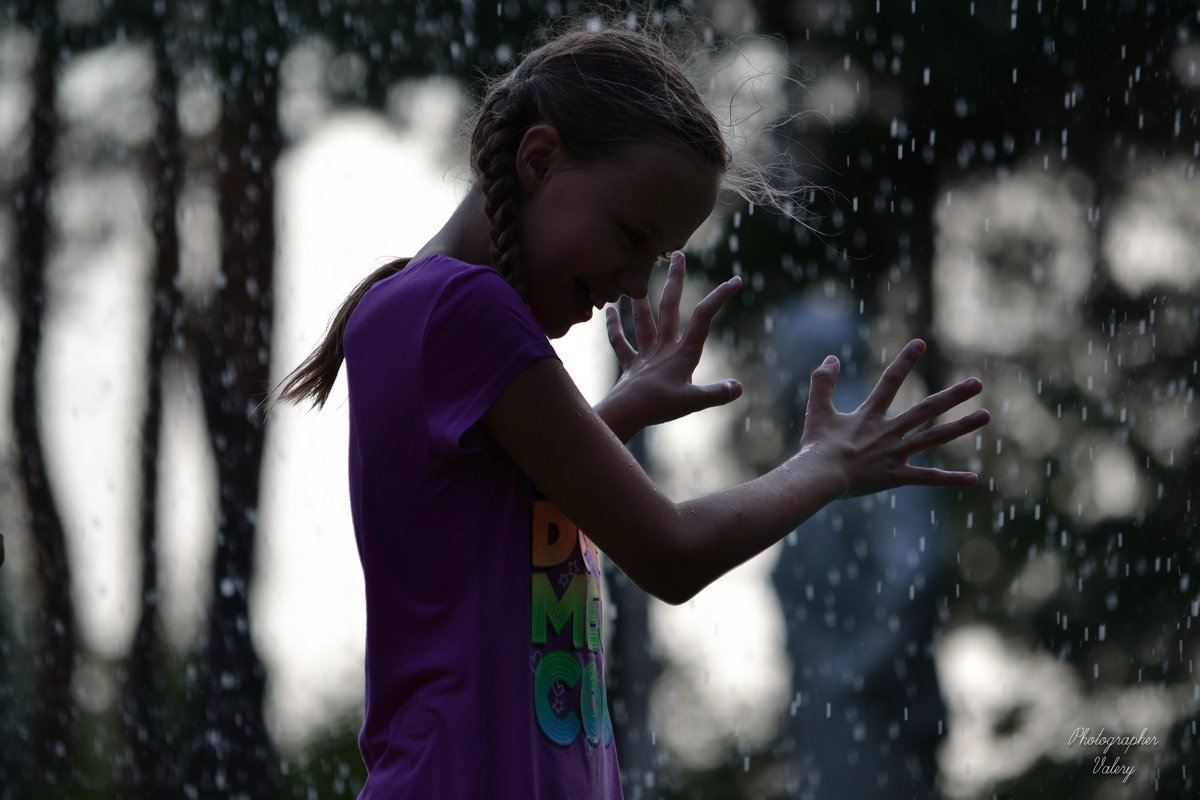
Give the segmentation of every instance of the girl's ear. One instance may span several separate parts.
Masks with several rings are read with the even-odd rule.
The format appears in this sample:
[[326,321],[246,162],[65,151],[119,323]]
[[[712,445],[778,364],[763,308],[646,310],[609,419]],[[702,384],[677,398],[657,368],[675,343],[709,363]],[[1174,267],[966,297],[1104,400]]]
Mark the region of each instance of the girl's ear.
[[516,176],[522,190],[527,194],[533,194],[545,184],[552,173],[561,166],[566,156],[561,139],[556,129],[548,123],[540,123],[529,128],[523,135],[516,154]]

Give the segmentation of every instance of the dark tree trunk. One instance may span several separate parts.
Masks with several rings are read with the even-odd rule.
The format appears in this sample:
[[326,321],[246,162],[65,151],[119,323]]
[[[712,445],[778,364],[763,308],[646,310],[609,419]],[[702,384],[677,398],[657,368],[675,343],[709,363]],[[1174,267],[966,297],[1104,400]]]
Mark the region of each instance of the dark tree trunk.
[[50,250],[51,226],[48,214],[48,202],[53,178],[52,165],[57,138],[56,96],[60,42],[55,24],[47,21],[39,31],[33,74],[33,98],[28,167],[15,192],[16,253],[16,304],[19,326],[13,377],[12,414],[17,446],[19,480],[25,494],[32,545],[33,577],[40,613],[35,616],[34,653],[36,697],[29,738],[30,775],[44,784],[44,792],[61,795],[70,762],[71,736],[77,713],[70,688],[77,652],[77,626],[72,600],[72,580],[63,525],[45,462],[39,423],[38,371],[45,307],[45,267]]
[[663,668],[653,648],[649,625],[649,596],[614,565],[609,568],[609,585],[611,602],[618,612],[609,652],[610,667],[608,680],[611,712],[614,718],[614,734],[621,766],[623,789],[628,800],[648,800],[660,796],[660,780],[654,776],[658,763],[650,721],[650,695]]
[[221,224],[221,272],[215,302],[202,328],[199,356],[202,397],[218,473],[218,533],[213,568],[212,600],[201,689],[203,721],[194,760],[201,797],[266,797],[274,790],[276,758],[264,721],[265,669],[253,646],[248,599],[253,578],[265,420],[259,405],[268,388],[273,299],[272,287],[275,246],[274,169],[283,144],[277,116],[278,66],[283,51],[273,4],[217,2],[213,22],[224,31],[217,64],[223,98],[223,120],[218,156],[217,190]]
[[165,717],[163,681],[165,667],[159,623],[160,595],[157,542],[160,445],[163,420],[163,369],[165,356],[179,339],[182,300],[179,288],[179,238],[176,223],[177,201],[184,169],[177,104],[177,80],[166,24],[154,31],[153,50],[156,75],[157,128],[150,161],[153,174],[153,226],[156,256],[151,291],[149,338],[147,345],[146,401],[141,436],[141,483],[139,545],[141,556],[140,616],[123,676],[125,683],[123,722],[127,749],[126,796],[166,798],[180,796],[178,781],[171,773],[173,759],[163,757],[176,751]]
[[[611,605],[617,613],[609,648],[607,684],[617,750],[621,766],[623,789],[628,800],[649,800],[660,795],[660,782],[654,775],[658,763],[651,732],[650,699],[654,685],[662,671],[662,664],[653,647],[649,619],[650,599],[647,593],[635,584],[612,561],[606,561]],[[653,475],[653,463],[647,447],[644,432],[639,432],[629,440],[629,450],[648,472]],[[622,319],[627,322],[625,333],[630,342],[634,340],[630,300],[622,299]]]

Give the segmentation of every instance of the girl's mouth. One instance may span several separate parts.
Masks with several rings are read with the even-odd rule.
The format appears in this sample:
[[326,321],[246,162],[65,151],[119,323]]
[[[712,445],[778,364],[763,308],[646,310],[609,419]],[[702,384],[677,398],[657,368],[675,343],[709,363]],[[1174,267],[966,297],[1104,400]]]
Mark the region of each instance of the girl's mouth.
[[579,313],[583,321],[589,320],[592,316],[593,308],[600,307],[596,305],[596,297],[583,280],[578,280],[577,285],[578,307]]
[[591,318],[593,310],[599,310],[615,300],[610,300],[600,294],[588,285],[586,281],[581,279],[576,282],[579,310],[580,314],[585,321]]

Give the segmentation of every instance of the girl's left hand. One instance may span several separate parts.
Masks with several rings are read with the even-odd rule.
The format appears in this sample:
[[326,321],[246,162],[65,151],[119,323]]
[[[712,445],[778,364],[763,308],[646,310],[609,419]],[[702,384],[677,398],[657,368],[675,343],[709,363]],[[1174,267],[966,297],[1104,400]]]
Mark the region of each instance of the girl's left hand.
[[692,384],[692,375],[698,363],[714,317],[741,285],[741,279],[735,276],[712,290],[695,308],[685,331],[681,335],[679,306],[686,272],[684,255],[678,251],[671,255],[670,266],[659,304],[658,321],[654,319],[649,298],[632,299],[636,347],[631,346],[623,332],[619,311],[611,306],[606,309],[606,323],[610,343],[622,368],[622,375],[612,390],[594,409],[623,442],[641,428],[679,418],[691,413],[733,401],[743,394],[742,384],[732,379],[704,385]]

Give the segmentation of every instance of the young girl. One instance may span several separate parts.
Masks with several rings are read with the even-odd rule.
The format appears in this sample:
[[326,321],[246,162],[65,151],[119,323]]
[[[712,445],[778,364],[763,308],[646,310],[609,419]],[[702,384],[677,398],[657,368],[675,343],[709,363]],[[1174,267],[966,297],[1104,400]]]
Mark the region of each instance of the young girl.
[[[413,258],[391,263],[367,278],[344,303],[321,347],[284,383],[282,398],[324,404],[345,353],[349,385],[351,502],[367,601],[366,712],[359,743],[369,772],[362,798],[620,798],[621,791],[604,684],[599,552],[603,551],[645,590],[669,603],[682,603],[726,571],[761,552],[834,498],[912,483],[968,488],[977,476],[909,466],[909,456],[977,429],[988,421],[984,411],[911,433],[982,390],[975,378],[933,395],[891,420],[884,415],[924,346],[919,340],[906,345],[861,408],[843,415],[831,405],[839,364],[832,355],[814,371],[801,450],[779,468],[743,485],[680,504],[664,497],[621,443],[640,428],[736,399],[742,390],[734,380],[701,387],[690,383],[714,315],[741,285],[735,277],[700,302],[682,334],[678,307],[685,272],[680,249],[712,209],[731,158],[717,122],[663,47],[639,33],[604,31],[567,34],[536,50],[486,95],[471,137],[472,189],[442,229]],[[615,308],[607,309],[608,334],[624,371],[614,390],[594,409],[584,401],[547,342],[625,294],[633,298],[637,350],[624,339]],[[662,253],[673,253],[656,321],[646,298],[650,270]]]

